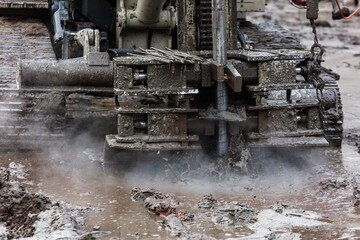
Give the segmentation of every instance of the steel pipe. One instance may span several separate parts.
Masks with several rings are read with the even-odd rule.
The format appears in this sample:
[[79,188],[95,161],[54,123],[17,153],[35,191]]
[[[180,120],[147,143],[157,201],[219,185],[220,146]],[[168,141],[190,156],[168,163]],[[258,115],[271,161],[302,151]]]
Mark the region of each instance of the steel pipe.
[[143,81],[147,80],[147,74],[145,73],[135,73],[134,76],[134,80],[139,81]]
[[[226,28],[226,5],[224,0],[213,0],[212,5],[213,39],[213,57],[217,64],[225,67],[227,60],[227,51]],[[228,107],[228,99],[226,85],[224,81],[224,76],[222,79],[218,79],[216,90],[216,103],[218,111],[226,111]],[[223,156],[227,153],[228,147],[228,140],[227,125],[225,121],[218,121],[218,135],[217,150],[219,156]]]
[[141,22],[139,18],[133,18],[134,14],[138,14],[136,10],[134,11],[127,11],[127,19],[125,27],[131,29],[146,29],[150,28],[154,30],[168,29],[172,29],[176,27],[176,18],[175,16],[172,12],[168,11],[161,11],[157,21],[155,22],[146,22],[142,21]]
[[225,65],[227,61],[227,54],[226,21],[226,5],[224,0],[213,0],[213,12],[212,16],[213,28],[213,57],[215,61],[219,64],[223,64]]
[[109,64],[108,66],[91,66],[82,58],[71,59],[58,61],[54,60],[22,60],[18,63],[17,76],[17,84],[19,88],[29,86],[90,86],[113,87],[113,64]]
[[165,0],[138,0],[136,11],[136,17],[137,17],[139,21],[150,24],[159,22],[162,9],[165,3]]
[[[226,154],[228,150],[228,138],[227,125],[225,121],[219,121],[218,124],[218,141],[217,148],[219,157],[220,156],[222,156]],[[226,111],[227,109],[228,103],[226,87],[226,83],[224,82],[218,82],[217,85],[216,89],[217,93],[217,109],[220,111]]]

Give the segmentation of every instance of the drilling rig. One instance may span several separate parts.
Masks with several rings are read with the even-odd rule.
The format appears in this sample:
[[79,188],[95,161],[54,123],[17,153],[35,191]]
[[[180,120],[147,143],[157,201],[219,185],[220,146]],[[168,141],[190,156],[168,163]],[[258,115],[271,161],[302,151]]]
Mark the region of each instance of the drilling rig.
[[[341,146],[343,116],[340,92],[336,83],[338,76],[321,65],[323,48],[317,41],[315,21],[318,14],[318,0],[306,0],[306,17],[311,21],[316,40],[310,51],[305,50],[294,36],[279,25],[266,23],[256,24],[246,21],[246,13],[265,11],[265,0],[94,0],[76,0],[52,1],[42,0],[27,3],[14,1],[0,4],[2,11],[8,14],[41,12],[48,21],[51,43],[55,56],[50,59],[22,59],[17,66],[16,89],[11,89],[24,109],[20,115],[24,118],[29,115],[44,114],[47,124],[37,138],[46,142],[53,136],[61,137],[76,132],[77,127],[87,125],[99,132],[101,127],[106,135],[105,146],[105,160],[122,161],[121,152],[134,159],[137,153],[167,151],[192,151],[203,150],[212,155],[246,161],[253,149]],[[12,136],[16,147],[23,135],[32,140],[30,123],[26,122],[24,131]]]

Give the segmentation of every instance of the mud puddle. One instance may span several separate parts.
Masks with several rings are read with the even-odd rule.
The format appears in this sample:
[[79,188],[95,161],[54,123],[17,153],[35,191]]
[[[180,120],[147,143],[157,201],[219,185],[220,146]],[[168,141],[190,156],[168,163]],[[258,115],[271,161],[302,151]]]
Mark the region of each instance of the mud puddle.
[[[355,205],[353,179],[357,170],[350,160],[344,170],[343,157],[356,151],[352,148],[348,149],[346,144],[342,153],[326,149],[326,156],[322,158],[324,152],[311,153],[312,158],[304,159],[306,167],[296,164],[285,167],[276,166],[265,175],[243,176],[231,176],[226,181],[218,182],[211,179],[175,183],[163,178],[160,172],[144,172],[141,168],[125,175],[116,175],[102,168],[97,149],[89,149],[73,154],[35,153],[3,153],[0,157],[1,166],[6,166],[13,162],[23,164],[28,173],[26,181],[32,183],[29,187],[32,192],[39,192],[55,200],[62,200],[77,206],[90,207],[97,210],[87,215],[85,231],[99,230],[110,234],[96,236],[101,239],[117,238],[122,239],[169,239],[178,236],[190,239],[211,239],[261,239],[265,237],[272,238],[295,239],[300,237],[305,239],[317,237],[324,238],[359,238],[360,211]],[[165,194],[172,194],[178,204],[177,211],[188,212],[194,216],[194,221],[183,224],[187,234],[175,235],[164,222],[164,218],[148,212],[143,203],[131,201],[131,192],[134,187],[151,187]],[[212,194],[218,203],[228,203],[235,202],[243,204],[256,211],[256,221],[230,224],[215,221],[217,209],[200,209],[198,204],[205,194]],[[219,219],[227,219],[227,215]],[[351,175],[347,170],[353,170]],[[226,212],[237,211],[229,209]]]

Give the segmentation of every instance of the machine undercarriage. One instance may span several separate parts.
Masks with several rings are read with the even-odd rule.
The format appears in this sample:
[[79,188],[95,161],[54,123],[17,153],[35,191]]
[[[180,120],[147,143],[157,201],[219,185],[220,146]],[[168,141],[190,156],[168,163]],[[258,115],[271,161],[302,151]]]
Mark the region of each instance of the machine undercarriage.
[[[244,4],[239,1],[184,0],[172,1],[121,0],[116,1],[74,1],[39,1],[43,4],[16,6],[16,1],[1,6],[3,10],[19,8],[31,12],[28,8],[35,7],[42,10],[45,16],[51,16],[50,37],[41,35],[31,35],[35,53],[29,52],[23,43],[17,42],[21,47],[10,49],[9,54],[22,59],[18,65],[15,89],[14,65],[2,67],[4,87],[1,93],[2,109],[5,113],[1,142],[3,148],[29,148],[60,139],[76,134],[80,128],[89,129],[106,136],[106,148],[105,161],[122,161],[115,152],[125,153],[132,156],[138,152],[179,151],[196,151],[201,149],[209,155],[227,157],[240,161],[249,161],[251,150],[256,148],[321,147],[341,145],[343,116],[340,92],[336,84],[337,76],[328,70],[319,68],[316,77],[311,69],[314,65],[314,55],[309,51],[304,50],[296,38],[280,26],[271,24],[255,24],[245,21],[245,13],[249,11],[264,11],[265,3],[261,0]],[[11,18],[3,17],[4,26],[15,29]],[[19,33],[26,37],[26,33],[20,29]],[[50,52],[51,41],[55,53]],[[27,20],[19,17],[19,22]],[[218,39],[226,39],[226,44]]]

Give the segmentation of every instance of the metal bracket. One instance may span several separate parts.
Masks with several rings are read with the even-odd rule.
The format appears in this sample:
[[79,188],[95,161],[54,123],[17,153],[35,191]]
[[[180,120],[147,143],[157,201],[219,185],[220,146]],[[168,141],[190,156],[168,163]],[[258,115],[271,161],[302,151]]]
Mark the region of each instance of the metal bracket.
[[110,64],[109,54],[106,52],[89,52],[87,56],[87,62],[89,66],[109,66]]
[[85,29],[83,29],[76,34],[75,38],[78,42],[80,44],[83,46],[83,55],[85,59],[89,62],[89,54],[92,53],[100,53],[100,35],[99,30]]
[[308,0],[307,3],[307,11],[306,15],[307,19],[314,20],[316,20],[318,18],[319,8],[319,0]]
[[242,77],[240,73],[239,73],[233,65],[232,63],[228,62],[225,68],[225,71],[227,75],[227,82],[234,91],[235,92],[242,92]]
[[54,32],[55,32],[54,37],[55,41],[57,41],[63,39],[65,30],[62,23],[69,20],[68,7],[69,9],[69,3],[67,0],[65,1],[54,1],[54,3],[51,8],[52,12],[53,12],[53,16]]
[[224,80],[224,65],[222,64],[217,64],[216,62],[212,62],[211,64],[212,80],[216,81],[217,82],[223,82]]

